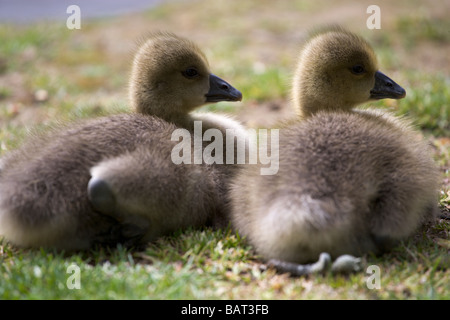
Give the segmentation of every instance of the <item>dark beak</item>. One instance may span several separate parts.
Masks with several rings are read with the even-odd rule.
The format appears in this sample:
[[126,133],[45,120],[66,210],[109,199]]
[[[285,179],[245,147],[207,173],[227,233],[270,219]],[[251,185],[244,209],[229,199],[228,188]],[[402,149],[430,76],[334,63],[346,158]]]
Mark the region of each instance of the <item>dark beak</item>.
[[373,99],[385,99],[383,98],[400,99],[406,97],[406,91],[394,81],[379,71],[375,72],[375,84],[374,88],[370,92],[370,98]]
[[209,75],[210,87],[209,91],[206,95],[206,102],[232,101],[242,101],[242,93],[236,89],[228,83],[222,79],[212,74]]

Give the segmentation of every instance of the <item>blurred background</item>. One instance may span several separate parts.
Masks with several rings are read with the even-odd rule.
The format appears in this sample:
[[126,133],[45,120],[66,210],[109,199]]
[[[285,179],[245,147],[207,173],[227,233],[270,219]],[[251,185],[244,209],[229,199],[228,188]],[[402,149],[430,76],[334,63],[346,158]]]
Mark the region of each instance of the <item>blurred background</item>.
[[[421,1],[417,0],[373,1],[278,0],[177,0],[169,1],[155,0],[107,1],[70,0],[12,1],[0,0],[0,155],[21,142],[28,128],[46,126],[56,121],[128,111],[127,86],[130,65],[137,41],[150,31],[167,30],[192,39],[205,51],[213,71],[242,91],[244,98],[241,103],[218,103],[201,109],[233,113],[250,127],[271,127],[279,120],[291,117],[290,100],[290,82],[298,50],[310,29],[328,24],[339,24],[366,37],[374,47],[382,70],[407,90],[406,98],[398,101],[386,100],[369,104],[411,116],[435,146],[436,158],[443,170],[446,194],[449,185],[450,133],[450,0]],[[67,29],[66,22],[71,14],[65,12],[70,4],[77,4],[81,11],[81,29]],[[373,4],[380,6],[381,29],[368,30],[366,23],[371,14],[366,9]]]

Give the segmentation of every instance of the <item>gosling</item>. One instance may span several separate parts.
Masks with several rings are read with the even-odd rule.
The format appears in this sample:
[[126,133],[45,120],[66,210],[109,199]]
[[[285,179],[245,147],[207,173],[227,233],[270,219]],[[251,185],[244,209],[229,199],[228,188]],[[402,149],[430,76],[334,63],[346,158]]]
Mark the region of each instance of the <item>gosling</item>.
[[83,250],[98,245],[113,245],[120,243],[129,246],[141,244],[178,229],[212,223],[223,215],[226,205],[222,199],[223,186],[219,184],[221,174],[215,166],[174,164],[171,160],[171,153],[177,142],[170,139],[175,129],[190,127],[194,117],[189,114],[195,108],[209,102],[241,100],[242,94],[226,82],[211,73],[205,56],[194,43],[169,33],[155,33],[150,36],[137,53],[130,80],[131,105],[137,112],[93,119],[55,130],[50,134],[30,138],[28,143],[4,156],[0,162],[0,234],[17,247],[42,247],[69,250]]
[[263,176],[259,175],[261,165],[245,166],[233,182],[231,194],[233,225],[240,235],[244,236],[264,259],[296,263],[308,263],[317,260],[321,252],[328,252],[334,258],[346,254],[359,256],[369,252],[382,253],[409,236],[435,211],[439,177],[438,169],[430,156],[430,150],[419,132],[415,130],[407,120],[379,110],[358,110],[353,107],[366,102],[385,98],[402,99],[406,93],[404,89],[378,70],[378,64],[373,49],[364,39],[341,28],[332,28],[313,35],[302,49],[293,82],[293,101],[300,119],[292,121],[280,129],[279,146],[271,146],[280,154],[279,174]]

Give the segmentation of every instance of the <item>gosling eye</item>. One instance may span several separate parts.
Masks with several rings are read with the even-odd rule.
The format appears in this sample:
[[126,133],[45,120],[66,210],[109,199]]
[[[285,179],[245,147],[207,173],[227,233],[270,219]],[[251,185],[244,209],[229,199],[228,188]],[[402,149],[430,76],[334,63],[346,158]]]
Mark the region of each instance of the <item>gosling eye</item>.
[[187,78],[190,79],[197,77],[199,74],[196,68],[190,67],[183,71],[182,70],[182,75]]
[[364,67],[360,65],[355,65],[350,68],[350,70],[351,72],[356,75],[360,75],[366,72]]

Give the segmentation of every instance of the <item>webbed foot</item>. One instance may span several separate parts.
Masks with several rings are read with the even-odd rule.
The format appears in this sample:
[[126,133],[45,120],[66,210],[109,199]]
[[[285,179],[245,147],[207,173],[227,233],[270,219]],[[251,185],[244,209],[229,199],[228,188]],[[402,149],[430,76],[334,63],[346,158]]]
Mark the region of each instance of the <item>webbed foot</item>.
[[355,257],[351,255],[341,255],[334,261],[331,267],[331,269],[332,273],[343,274],[349,274],[354,272],[358,272],[362,270],[361,262],[361,258]]
[[274,259],[268,260],[268,265],[275,268],[278,272],[283,273],[289,273],[293,276],[300,276],[313,274],[318,273],[324,273],[330,268],[331,262],[331,256],[327,253],[320,253],[319,259],[316,263],[303,265],[301,264],[293,263]]
[[329,271],[336,274],[348,274],[362,270],[361,263],[361,259],[350,255],[345,255],[339,256],[332,264],[330,255],[325,252],[320,254],[318,261],[312,264],[305,264],[305,265],[273,259],[268,261],[268,267],[274,267],[279,273],[289,273],[293,276],[301,276],[315,274],[324,274]]

